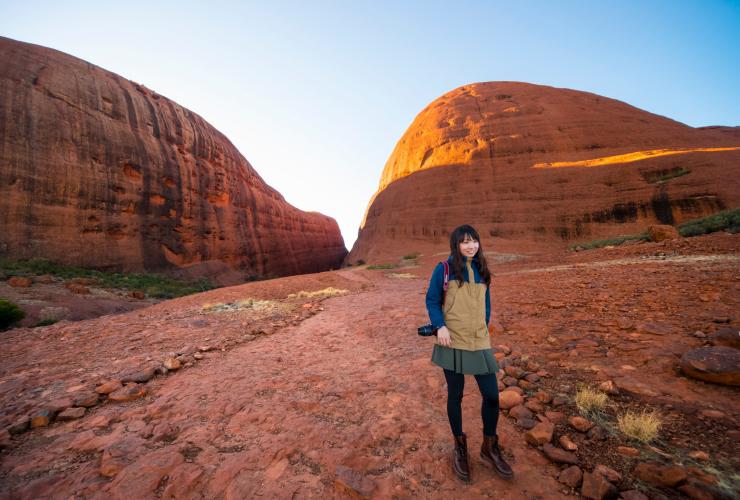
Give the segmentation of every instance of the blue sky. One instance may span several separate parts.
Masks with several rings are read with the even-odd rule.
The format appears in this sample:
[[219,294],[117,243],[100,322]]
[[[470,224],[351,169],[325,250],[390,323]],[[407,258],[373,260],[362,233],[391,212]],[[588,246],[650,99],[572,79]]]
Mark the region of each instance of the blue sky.
[[348,249],[353,243],[368,200],[375,190],[385,162],[399,138],[419,111],[441,94],[466,83],[497,80],[522,81],[588,91],[610,97],[693,126],[740,124],[740,1],[503,1],[413,2],[409,1],[219,2],[141,2],[0,0],[0,35],[61,50],[143,84],[203,116],[230,139],[266,181],[300,209],[320,211],[337,219]]

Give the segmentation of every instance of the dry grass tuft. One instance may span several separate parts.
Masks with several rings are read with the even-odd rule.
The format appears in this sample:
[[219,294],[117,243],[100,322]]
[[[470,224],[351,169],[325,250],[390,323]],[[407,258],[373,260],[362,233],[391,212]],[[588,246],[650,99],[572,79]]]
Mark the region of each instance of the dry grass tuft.
[[647,443],[657,438],[662,424],[662,420],[659,414],[655,411],[642,410],[640,413],[629,411],[617,416],[617,422],[619,430],[628,437],[632,438],[644,443]]
[[399,279],[413,279],[418,277],[410,273],[390,273],[386,275],[388,278]]
[[575,402],[577,407],[582,414],[594,413],[602,410],[606,403],[608,398],[607,394],[601,391],[587,386],[585,386],[578,389],[575,395]]
[[278,304],[277,303],[267,300],[250,299],[252,298],[233,302],[223,303],[207,303],[202,305],[202,311],[209,313],[216,313],[234,311],[239,311],[247,309],[258,310],[262,310],[274,307]]
[[301,291],[297,293],[291,294],[288,295],[288,298],[303,298],[326,297],[335,296],[344,294],[349,292],[348,290],[333,288],[335,287],[329,287],[324,289],[316,291]]

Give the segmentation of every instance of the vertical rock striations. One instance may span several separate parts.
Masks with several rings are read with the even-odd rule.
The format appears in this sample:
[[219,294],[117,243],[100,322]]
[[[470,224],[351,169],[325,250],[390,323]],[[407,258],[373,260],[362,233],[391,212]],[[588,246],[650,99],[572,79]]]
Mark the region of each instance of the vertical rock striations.
[[439,246],[451,229],[462,223],[473,223],[485,238],[552,245],[643,231],[649,223],[675,224],[740,204],[740,134],[737,127],[715,127],[693,128],[612,99],[585,92],[517,82],[490,82],[466,85],[441,96],[420,112],[397,144],[382,172],[379,188],[369,204],[357,241],[347,259],[351,262],[402,255],[397,252],[423,248],[425,243]]
[[147,88],[84,61],[51,49],[0,37],[0,255],[12,258],[46,258],[60,263],[130,271],[188,269],[195,275],[233,268],[247,275],[285,275],[319,271],[339,266],[346,252],[338,226],[332,218],[314,212],[303,212],[288,204],[277,191],[268,186],[230,141],[198,115]]

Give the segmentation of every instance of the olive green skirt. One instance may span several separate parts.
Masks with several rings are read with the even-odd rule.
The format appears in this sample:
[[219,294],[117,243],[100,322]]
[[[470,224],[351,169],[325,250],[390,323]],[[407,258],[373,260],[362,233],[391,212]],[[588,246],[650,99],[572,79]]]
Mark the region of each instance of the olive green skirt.
[[471,351],[447,347],[435,344],[432,353],[432,362],[442,368],[462,374],[469,374],[473,375],[484,374],[495,374],[499,369],[497,362],[490,348],[481,350]]

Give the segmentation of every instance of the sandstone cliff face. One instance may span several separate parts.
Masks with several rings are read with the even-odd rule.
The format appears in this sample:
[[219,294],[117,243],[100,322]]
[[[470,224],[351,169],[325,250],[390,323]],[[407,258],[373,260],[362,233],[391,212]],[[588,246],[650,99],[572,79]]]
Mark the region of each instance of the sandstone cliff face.
[[445,241],[450,230],[462,223],[474,224],[486,239],[557,244],[641,231],[650,223],[674,224],[740,204],[740,141],[736,128],[720,127],[693,128],[612,99],[585,92],[517,82],[489,82],[463,86],[436,99],[419,114],[397,144],[382,173],[378,192],[371,200],[356,243],[347,260],[351,262],[399,255],[403,251]]
[[279,193],[267,185],[229,140],[199,116],[147,88],[74,57],[45,48],[0,37],[0,255],[13,258],[43,257],[61,263],[131,271],[187,268],[197,274],[222,270],[223,264],[249,275],[284,275],[325,270],[339,265],[346,252],[336,221],[321,214],[303,212],[288,204]]

